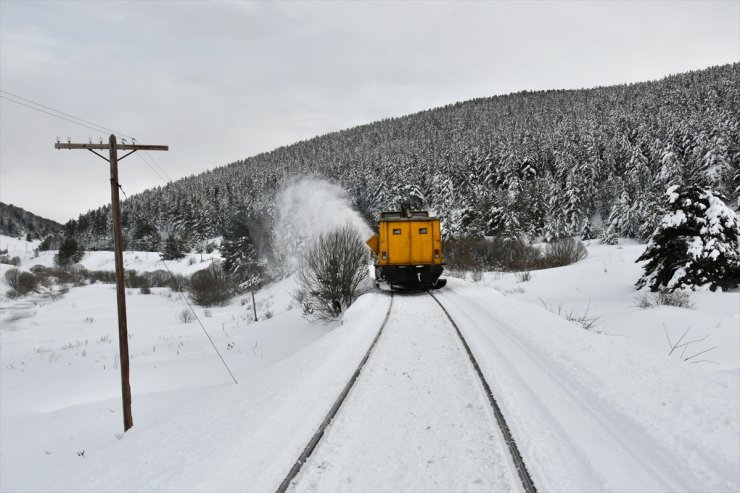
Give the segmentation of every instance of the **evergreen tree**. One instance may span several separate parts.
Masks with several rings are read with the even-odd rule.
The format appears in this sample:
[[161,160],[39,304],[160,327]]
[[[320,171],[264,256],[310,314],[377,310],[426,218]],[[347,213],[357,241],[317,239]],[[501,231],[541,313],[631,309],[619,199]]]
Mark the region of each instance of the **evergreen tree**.
[[68,236],[61,242],[58,253],[55,257],[57,265],[64,267],[80,261],[84,255],[84,249],[73,236]]
[[722,200],[722,196],[694,185],[671,186],[667,192],[667,213],[651,238],[644,253],[636,261],[645,262],[643,275],[636,284],[639,289],[647,285],[652,291],[663,289],[670,291],[685,287],[693,289],[706,287],[712,290],[732,288],[740,285],[740,248],[739,241],[740,229],[736,215]]
[[160,254],[161,260],[177,260],[182,258],[185,256],[184,249],[183,245],[180,239],[173,233],[168,236],[165,242],[163,250]]
[[246,236],[242,236],[234,239],[226,239],[222,242],[221,249],[221,254],[224,260],[223,264],[223,268],[242,289],[254,289],[262,282],[265,269],[264,261],[260,258],[256,249],[250,237]]

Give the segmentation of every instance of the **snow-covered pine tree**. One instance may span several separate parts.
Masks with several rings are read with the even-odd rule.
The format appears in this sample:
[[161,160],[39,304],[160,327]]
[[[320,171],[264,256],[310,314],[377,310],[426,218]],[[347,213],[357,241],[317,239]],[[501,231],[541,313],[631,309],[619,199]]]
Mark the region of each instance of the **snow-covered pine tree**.
[[254,244],[250,237],[246,236],[242,236],[231,239],[224,239],[221,245],[221,254],[223,258],[223,268],[234,280],[242,289],[255,289],[261,282],[264,274],[265,266],[263,261],[259,256]]
[[174,234],[170,234],[165,241],[164,248],[160,254],[161,260],[177,260],[185,257],[184,248],[180,239]]
[[712,290],[733,288],[740,284],[740,247],[739,243],[740,229],[736,215],[723,201],[721,195],[694,185],[675,185],[667,190],[667,213],[651,238],[644,253],[636,261],[645,262],[643,275],[636,284],[638,289],[647,286],[653,291],[664,289],[670,291],[685,287],[693,289],[708,288]]

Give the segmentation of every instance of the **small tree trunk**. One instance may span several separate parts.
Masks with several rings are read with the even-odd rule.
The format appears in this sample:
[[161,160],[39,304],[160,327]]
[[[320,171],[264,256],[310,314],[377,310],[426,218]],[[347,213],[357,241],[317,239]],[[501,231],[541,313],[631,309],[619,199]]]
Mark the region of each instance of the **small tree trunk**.
[[254,291],[252,288],[251,293],[253,305],[254,317],[254,321],[256,322],[258,321],[256,309],[256,305],[254,293]]

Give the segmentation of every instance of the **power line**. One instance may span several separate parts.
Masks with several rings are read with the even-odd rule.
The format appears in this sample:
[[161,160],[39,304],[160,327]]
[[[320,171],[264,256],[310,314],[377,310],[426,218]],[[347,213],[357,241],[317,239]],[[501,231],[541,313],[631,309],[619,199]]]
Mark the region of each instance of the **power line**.
[[[60,114],[99,128],[108,132],[120,135],[127,138],[133,139],[133,137],[103,126],[83,119],[37,102],[20,96],[10,92],[2,90],[0,92],[7,94],[16,98],[33,104],[38,106],[55,112]],[[11,99],[5,98],[7,99],[12,101]]]
[[[32,106],[0,94],[0,97],[7,100],[23,106],[69,122],[97,132],[110,132],[134,140],[134,137],[123,133],[72,115],[42,104],[32,100],[4,90],[0,90],[0,92],[37,106]],[[155,174],[160,179],[166,183],[173,180],[169,176],[154,158],[150,154],[145,152],[146,156],[154,162],[159,171],[148,161],[139,154],[139,156],[142,160]],[[44,108],[51,111],[46,111],[40,108]]]
[[178,290],[197,320],[203,331],[211,343],[214,349],[218,355],[234,382],[237,384],[239,384],[213,341],[211,337],[206,330],[200,319],[185,295],[184,294],[179,284],[167,265],[163,258],[161,260],[171,277],[174,284]]
[[164,181],[166,180],[158,173],[156,169],[155,169],[146,161],[142,155],[143,154],[137,154],[138,157],[157,175],[158,179],[159,178]]
[[48,112],[43,110],[12,99],[2,95],[0,95],[0,98],[4,99],[37,111],[39,111],[47,114],[78,125],[93,130],[97,132],[101,132],[100,128],[95,128],[61,116],[53,113]]
[[[145,152],[138,156],[166,183],[172,180],[157,162],[151,154]],[[156,169],[150,164],[150,160],[155,165],[157,169]]]
[[167,174],[159,163],[155,158],[154,156],[148,153],[145,153],[154,163],[157,168],[161,171],[168,180],[168,181],[172,181],[171,177]]

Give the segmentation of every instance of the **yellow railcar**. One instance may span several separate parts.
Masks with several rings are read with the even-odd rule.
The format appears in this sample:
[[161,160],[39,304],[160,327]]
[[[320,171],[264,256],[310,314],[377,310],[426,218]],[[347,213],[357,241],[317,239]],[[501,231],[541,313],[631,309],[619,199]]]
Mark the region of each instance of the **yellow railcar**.
[[430,217],[428,211],[412,211],[404,209],[399,212],[382,212],[378,227],[378,233],[369,239],[367,243],[373,251],[376,279],[376,285],[382,284],[392,289],[437,289],[446,285],[446,279],[439,279],[443,269],[444,262],[439,217]]

